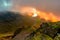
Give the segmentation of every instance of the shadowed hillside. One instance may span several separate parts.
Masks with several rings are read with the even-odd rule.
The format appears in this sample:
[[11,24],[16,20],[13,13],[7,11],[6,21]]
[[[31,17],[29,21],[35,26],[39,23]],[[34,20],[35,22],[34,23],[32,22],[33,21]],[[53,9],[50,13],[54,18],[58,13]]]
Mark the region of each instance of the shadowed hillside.
[[[60,35],[60,21],[57,22],[48,22],[44,20],[40,20],[38,17],[33,18],[27,15],[24,16],[17,12],[9,12],[10,11],[0,12],[0,39],[4,40],[4,37],[5,39],[10,39],[12,37],[12,40],[13,38],[16,38],[15,36],[17,36],[17,38],[19,38],[19,39],[23,39],[23,38],[20,38],[21,36],[23,36],[25,39],[24,40],[53,40],[54,39],[54,40],[58,40],[59,39],[60,40],[59,38],[60,38],[59,35]],[[27,34],[29,34],[28,36]],[[23,34],[23,35],[20,35]],[[18,34],[20,34],[18,35]],[[40,25],[40,26],[39,26]],[[26,36],[25,35],[26,35]],[[20,37],[19,36],[20,36]]]

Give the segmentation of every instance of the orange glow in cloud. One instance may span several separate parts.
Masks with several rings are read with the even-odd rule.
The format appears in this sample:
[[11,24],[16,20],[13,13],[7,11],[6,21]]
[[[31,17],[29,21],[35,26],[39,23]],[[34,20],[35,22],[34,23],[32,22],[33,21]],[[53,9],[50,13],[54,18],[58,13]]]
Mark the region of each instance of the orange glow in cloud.
[[19,12],[25,14],[26,14],[32,17],[37,17],[38,15],[38,17],[46,20],[47,21],[52,21],[53,22],[60,21],[60,19],[51,12],[47,13],[47,12],[40,11],[32,7],[22,7],[20,8],[18,7]]

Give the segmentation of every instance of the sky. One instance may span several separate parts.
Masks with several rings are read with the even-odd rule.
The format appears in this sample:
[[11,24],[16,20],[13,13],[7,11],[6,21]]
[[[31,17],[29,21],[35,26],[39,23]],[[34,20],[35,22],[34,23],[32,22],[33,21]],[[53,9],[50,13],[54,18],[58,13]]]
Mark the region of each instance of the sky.
[[[17,5],[21,7],[22,6],[28,6],[35,7],[43,11],[51,12],[55,12],[53,13],[59,16],[60,16],[60,0],[0,0],[0,9],[1,10],[11,9],[15,7]],[[12,5],[6,6],[6,4],[4,8],[4,6],[1,6],[2,5],[4,5],[2,3],[4,2],[1,2],[2,1],[6,1]]]
[[4,11],[10,8],[11,6],[11,1],[9,0],[0,0],[0,11]]

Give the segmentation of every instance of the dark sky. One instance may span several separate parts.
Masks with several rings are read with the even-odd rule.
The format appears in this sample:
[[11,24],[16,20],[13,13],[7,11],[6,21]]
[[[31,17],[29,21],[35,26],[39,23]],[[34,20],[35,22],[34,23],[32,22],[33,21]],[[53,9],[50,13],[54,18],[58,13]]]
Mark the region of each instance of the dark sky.
[[[32,6],[32,7],[35,7],[41,10],[43,10],[48,12],[54,12],[55,14],[60,15],[60,0],[8,0],[11,1],[12,4],[13,4],[12,6],[19,5],[19,6]],[[0,8],[0,9],[3,9],[3,8]],[[1,0],[0,1],[1,2]],[[4,1],[4,0],[3,1]],[[4,9],[5,9],[5,8]]]

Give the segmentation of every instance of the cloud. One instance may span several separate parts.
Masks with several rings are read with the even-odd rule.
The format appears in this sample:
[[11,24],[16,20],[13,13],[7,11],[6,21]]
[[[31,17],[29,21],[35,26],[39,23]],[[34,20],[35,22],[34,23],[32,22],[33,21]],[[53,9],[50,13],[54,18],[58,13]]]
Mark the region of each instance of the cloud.
[[38,8],[41,10],[43,10],[49,12],[53,12],[57,14],[59,14],[60,12],[60,0],[13,0],[14,5],[25,6],[30,6]]

